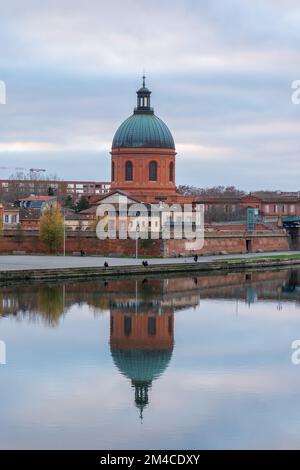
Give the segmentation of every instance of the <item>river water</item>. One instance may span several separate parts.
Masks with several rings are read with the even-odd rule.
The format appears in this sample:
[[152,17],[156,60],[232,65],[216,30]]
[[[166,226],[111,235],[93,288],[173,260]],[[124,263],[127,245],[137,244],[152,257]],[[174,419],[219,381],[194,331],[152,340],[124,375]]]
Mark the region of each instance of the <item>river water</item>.
[[0,286],[0,449],[221,449],[300,448],[300,354],[291,346],[300,336],[300,270],[289,270],[195,276],[109,279],[78,283]]

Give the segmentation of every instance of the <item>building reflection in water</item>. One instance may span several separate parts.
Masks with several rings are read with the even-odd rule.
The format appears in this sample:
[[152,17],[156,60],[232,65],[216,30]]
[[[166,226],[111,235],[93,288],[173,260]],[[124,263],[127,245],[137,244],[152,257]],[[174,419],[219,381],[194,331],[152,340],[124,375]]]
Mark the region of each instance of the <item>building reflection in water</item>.
[[143,419],[143,411],[149,402],[149,390],[152,386],[152,382],[163,374],[167,368],[172,356],[174,341],[174,306],[164,299],[152,300],[145,295],[145,284],[135,281],[136,290],[135,297],[131,298],[126,297],[118,299],[112,302],[110,316],[110,347],[113,360],[119,371],[130,380],[135,394],[135,404],[140,411],[140,418]]
[[[36,321],[40,320],[49,327],[59,327],[62,316],[75,305],[81,308],[87,306],[93,315],[99,315],[110,312],[110,350],[113,361],[120,373],[130,380],[134,391],[134,399],[142,419],[144,409],[149,403],[149,392],[154,381],[164,373],[171,361],[174,345],[174,315],[176,311],[198,306],[200,302],[200,292],[202,299],[245,301],[250,306],[257,301],[274,300],[278,302],[278,309],[282,309],[282,303],[286,301],[295,301],[299,306],[300,294],[300,270],[265,271],[248,273],[231,273],[219,275],[203,274],[197,277],[177,277],[140,279],[136,280],[131,278],[99,280],[82,283],[72,282],[64,284],[8,286],[0,288],[0,316],[11,316],[19,320]],[[219,308],[215,302],[215,308]]]
[[[298,305],[300,298],[300,270],[290,270],[253,272],[249,273],[230,273],[223,275],[207,274],[196,277],[171,277],[164,279],[151,278],[137,281],[130,279],[114,280],[100,280],[81,283],[76,281],[64,284],[48,284],[8,286],[0,286],[0,316],[13,316],[19,319],[34,321],[40,319],[47,325],[51,327],[59,326],[61,317],[71,308],[76,305],[81,308],[85,306],[96,316],[107,312],[128,314],[126,323],[133,333],[126,336],[126,340],[133,342],[133,338],[143,334],[143,343],[151,341],[151,335],[157,341],[162,341],[161,333],[164,329],[157,315],[172,316],[176,310],[197,306],[200,301],[200,291],[202,299],[232,299],[246,302],[249,306],[257,301],[266,300],[295,300]],[[137,330],[131,317],[135,312],[149,316],[149,328],[156,326],[156,335],[146,334],[147,329],[145,325]],[[148,319],[144,322],[148,326]]]

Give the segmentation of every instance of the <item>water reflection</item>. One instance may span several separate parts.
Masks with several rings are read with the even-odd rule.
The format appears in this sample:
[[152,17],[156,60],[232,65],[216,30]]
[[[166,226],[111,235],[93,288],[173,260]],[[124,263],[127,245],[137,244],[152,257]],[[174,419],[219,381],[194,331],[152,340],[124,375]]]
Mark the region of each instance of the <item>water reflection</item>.
[[[120,372],[130,380],[135,392],[135,404],[140,411],[140,419],[143,420],[143,409],[149,404],[149,390],[152,386],[152,382],[164,373],[171,359],[174,341],[174,305],[169,301],[163,298],[153,299],[153,291],[155,287],[153,282],[144,282],[141,284],[135,281],[135,292],[112,300],[110,307],[110,348],[113,361]],[[159,282],[155,289],[160,297],[164,289],[164,284]]]
[[45,284],[13,286],[0,288],[0,316],[15,316],[19,321],[23,318],[32,321],[42,320],[48,327],[58,327],[62,316],[74,305],[82,306],[87,304],[95,316],[109,311],[111,315],[112,332],[114,322],[121,324],[118,314],[124,315],[129,329],[134,323],[134,314],[140,314],[141,324],[139,329],[136,325],[132,334],[126,335],[126,341],[133,342],[139,338],[141,342],[149,341],[151,336],[162,338],[160,334],[162,326],[158,319],[157,335],[146,334],[146,324],[157,323],[150,318],[157,318],[161,315],[167,318],[166,325],[175,311],[192,307],[197,307],[200,303],[200,299],[233,299],[244,302],[250,305],[258,301],[271,300],[283,301],[293,300],[298,303],[300,299],[300,271],[296,269],[288,270],[245,273],[237,273],[222,275],[203,275],[196,277],[174,277],[163,279],[150,278],[132,279],[114,279],[77,283]]
[[63,314],[65,309],[65,298],[64,294],[65,290],[65,285],[42,285],[44,286],[32,287],[2,288],[0,294],[0,315],[3,316],[11,315],[17,318],[17,319],[26,318],[32,321],[36,321],[40,319],[46,324],[53,327],[58,326],[60,318]]
[[27,322],[41,323],[48,328],[58,329],[67,313],[76,305],[83,310],[87,305],[89,314],[96,316],[109,314],[109,329],[107,336],[106,346],[110,350],[111,362],[132,388],[132,399],[130,406],[136,405],[141,421],[147,406],[147,414],[151,412],[151,399],[152,387],[160,377],[168,375],[168,367],[175,361],[173,356],[176,345],[176,312],[196,309],[201,316],[200,299],[225,300],[234,300],[232,307],[239,313],[238,307],[241,302],[254,309],[256,302],[275,300],[279,311],[283,302],[293,302],[299,306],[300,294],[300,275],[298,269],[277,271],[202,275],[197,277],[143,278],[110,279],[81,283],[72,282],[62,284],[9,286],[0,288],[0,316]]

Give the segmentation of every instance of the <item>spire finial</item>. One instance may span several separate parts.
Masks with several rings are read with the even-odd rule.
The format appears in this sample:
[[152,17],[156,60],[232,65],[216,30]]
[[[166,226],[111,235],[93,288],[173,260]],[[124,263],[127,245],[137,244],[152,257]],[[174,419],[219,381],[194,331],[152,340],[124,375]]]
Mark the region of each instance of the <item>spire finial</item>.
[[153,110],[150,106],[150,98],[151,92],[146,86],[146,77],[145,72],[144,70],[142,77],[142,87],[138,90],[137,91],[137,106],[134,110],[134,113],[151,114],[153,114]]
[[143,407],[141,407],[140,410],[140,416],[139,414],[141,424],[143,424]]

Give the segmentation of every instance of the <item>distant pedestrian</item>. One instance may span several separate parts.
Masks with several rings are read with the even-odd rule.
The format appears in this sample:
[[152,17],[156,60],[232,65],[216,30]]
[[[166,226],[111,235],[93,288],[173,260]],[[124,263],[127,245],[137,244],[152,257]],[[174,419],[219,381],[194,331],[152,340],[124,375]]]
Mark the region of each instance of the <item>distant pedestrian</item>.
[[81,257],[85,256],[85,251],[81,249],[80,251],[80,255]]
[[109,267],[109,265],[107,261],[104,262],[104,266],[105,268]]
[[197,262],[198,261],[198,257],[197,253],[194,257],[194,261]]

